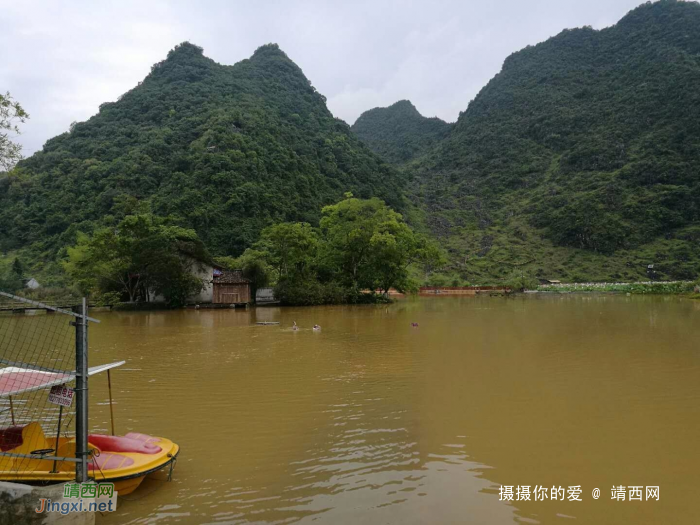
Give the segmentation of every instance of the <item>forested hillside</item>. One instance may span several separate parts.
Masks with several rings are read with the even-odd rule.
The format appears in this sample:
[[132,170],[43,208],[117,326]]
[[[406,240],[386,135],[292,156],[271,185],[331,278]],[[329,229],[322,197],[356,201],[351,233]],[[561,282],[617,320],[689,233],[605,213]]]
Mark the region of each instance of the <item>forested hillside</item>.
[[73,124],[70,131],[48,141],[42,151],[23,161],[0,182],[0,252],[22,249],[34,263],[37,258],[53,259],[62,248],[75,242],[76,231],[91,232],[99,221],[120,219],[134,211],[149,208],[156,215],[173,217],[175,223],[194,229],[213,255],[237,255],[256,240],[263,227],[280,221],[306,221],[317,225],[322,206],[338,201],[349,190],[359,198],[380,197],[399,210],[404,206],[397,171],[385,164],[351,133],[348,125],[332,116],[322,95],[317,92],[299,69],[275,44],[260,47],[251,58],[231,66],[220,65],[204,56],[201,48],[185,42],[171,51],[165,61],[156,64],[145,80],[114,103],[103,103],[98,114],[85,122]]
[[613,26],[599,31],[588,28],[566,30],[545,42],[514,53],[453,124],[421,116],[408,100],[364,113],[351,129],[333,116],[301,71],[276,45],[263,46],[249,59],[228,67],[206,58],[199,47],[181,43],[139,85],[115,102],[103,104],[95,117],[48,141],[42,151],[25,160],[0,180],[0,252],[20,253],[28,265],[63,257],[63,248],[75,243],[77,232],[91,233],[102,224],[118,224],[126,215],[152,213],[177,226],[194,229],[212,255],[239,255],[258,240],[262,228],[279,222],[319,222],[322,206],[339,201],[347,190],[361,198],[379,197],[407,216],[412,225],[432,233],[448,251],[451,263],[443,273],[422,276],[455,284],[501,282],[515,273],[566,280],[696,279],[700,269],[700,3],[665,0],[640,6]]
[[386,108],[377,108],[364,112],[351,127],[352,131],[376,153],[388,161],[397,164],[405,163],[427,152],[449,133],[451,125],[437,118],[427,118],[421,115],[412,103],[407,100],[402,100]]
[[651,263],[658,278],[692,279],[700,270],[700,24],[700,5],[693,2],[664,1],[640,6],[614,26],[598,31],[588,28],[567,30],[543,43],[523,49],[507,58],[502,68],[461,115],[450,135],[411,168],[414,199],[424,211],[425,224],[450,248],[455,276],[472,282],[498,278],[515,269],[561,279],[636,279],[645,277]]

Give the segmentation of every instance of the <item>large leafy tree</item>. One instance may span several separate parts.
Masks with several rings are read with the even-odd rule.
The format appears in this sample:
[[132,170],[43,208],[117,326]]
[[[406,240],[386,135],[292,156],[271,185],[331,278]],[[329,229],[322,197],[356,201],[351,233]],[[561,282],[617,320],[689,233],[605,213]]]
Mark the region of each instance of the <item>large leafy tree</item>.
[[290,277],[297,277],[302,278],[307,276],[313,267],[319,245],[319,235],[308,223],[281,223],[266,228],[262,231],[260,240],[256,245],[257,250],[266,253],[268,262],[275,270],[277,281]]
[[370,266],[372,243],[372,239],[376,232],[386,223],[396,219],[397,213],[390,209],[378,198],[363,200],[355,198],[351,194],[347,194],[345,199],[336,204],[324,207],[322,211],[321,228],[326,243],[323,255],[324,263],[334,273],[341,276],[345,283],[357,290],[368,283],[368,271]]
[[0,94],[0,170],[9,171],[17,161],[21,159],[21,145],[12,140],[12,135],[20,133],[18,123],[24,123],[29,116],[17,101],[12,98],[11,94],[8,92],[4,95]]
[[148,214],[128,215],[118,223],[97,229],[92,236],[79,233],[77,244],[67,250],[68,258],[63,264],[66,271],[78,284],[84,293],[102,293],[115,292],[126,295],[129,301],[146,300],[153,295],[162,295],[170,305],[183,304],[187,297],[202,289],[203,282],[192,274],[193,265],[210,258],[194,231],[168,224],[166,220]]
[[410,277],[409,267],[415,263],[428,273],[427,268],[438,267],[446,262],[444,254],[434,242],[423,236],[415,234],[408,225],[401,220],[399,216],[381,224],[370,240],[370,253],[367,272],[369,278],[367,282],[373,290],[378,289],[387,294],[392,287],[401,291],[414,290],[418,286]]
[[402,215],[394,211],[378,198],[364,200],[355,198],[348,193],[345,199],[336,204],[324,207],[322,212],[321,229],[324,241],[321,264],[344,285],[357,292],[361,289],[380,289],[386,293],[392,288],[403,290],[410,288],[409,267],[412,263],[420,261],[426,265],[439,259],[439,252],[431,242],[415,233],[404,221]]

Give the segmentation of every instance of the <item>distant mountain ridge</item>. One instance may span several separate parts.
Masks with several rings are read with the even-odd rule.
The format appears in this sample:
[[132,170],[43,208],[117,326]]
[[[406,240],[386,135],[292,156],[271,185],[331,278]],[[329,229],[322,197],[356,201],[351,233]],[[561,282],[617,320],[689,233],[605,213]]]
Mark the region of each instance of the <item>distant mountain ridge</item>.
[[322,95],[315,90],[301,70],[274,43],[258,48],[251,58],[230,66],[220,65],[204,56],[201,48],[185,42],[171,51],[138,86],[121,96],[117,102],[101,104],[99,113],[46,143],[43,150],[20,162],[16,169],[0,181],[0,250],[33,249],[33,253],[53,257],[61,247],[74,243],[76,231],[91,232],[97,221],[112,217],[117,219],[145,204],[157,215],[174,217],[183,225],[194,228],[213,254],[237,255],[257,239],[262,227],[278,221],[318,221],[321,206],[337,201],[349,190],[359,197],[379,196],[399,210],[403,207],[402,186],[397,171],[385,164],[351,133],[348,125],[331,114]]
[[101,105],[99,114],[58,136],[0,180],[0,252],[24,251],[33,260],[55,260],[80,231],[89,232],[99,223],[113,221],[144,207],[196,230],[213,255],[236,255],[256,241],[263,226],[280,221],[317,221],[320,208],[350,191],[359,197],[377,196],[408,216],[413,225],[433,234],[450,254],[451,265],[442,276],[451,283],[498,283],[514,272],[567,280],[697,279],[700,272],[700,4],[663,0],[639,6],[611,27],[598,31],[588,28],[566,30],[551,39],[512,54],[454,124],[423,117],[409,100],[365,112],[352,127],[334,118],[303,72],[274,44],[260,47],[251,58],[228,67],[204,57],[202,49],[186,42],[178,46],[139,85],[114,102]]
[[424,154],[447,136],[453,126],[436,117],[428,118],[421,115],[413,104],[407,100],[401,100],[386,108],[375,108],[363,113],[351,127],[352,131],[376,153],[389,162],[400,164],[408,162]]
[[507,58],[500,73],[495,76],[463,112],[449,135],[407,169],[413,181],[412,198],[422,211],[426,225],[451,251],[454,274],[467,281],[497,280],[516,269],[569,280],[633,280],[647,277],[648,265],[653,265],[656,278],[695,279],[700,272],[700,51],[700,4],[666,0],[637,7],[612,27],[597,31],[590,28],[567,30],[540,44],[525,48]]

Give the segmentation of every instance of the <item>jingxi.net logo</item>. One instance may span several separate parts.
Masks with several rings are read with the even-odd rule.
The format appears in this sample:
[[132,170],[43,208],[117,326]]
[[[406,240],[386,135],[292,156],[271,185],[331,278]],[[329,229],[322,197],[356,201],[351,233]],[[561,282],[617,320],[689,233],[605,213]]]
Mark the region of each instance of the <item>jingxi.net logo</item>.
[[112,512],[116,510],[117,504],[117,493],[115,492],[113,483],[85,483],[81,484],[77,483],[67,483],[64,487],[63,499],[59,501],[55,501],[49,498],[40,498],[38,507],[35,509],[36,513],[48,513],[55,512],[64,515],[76,512]]

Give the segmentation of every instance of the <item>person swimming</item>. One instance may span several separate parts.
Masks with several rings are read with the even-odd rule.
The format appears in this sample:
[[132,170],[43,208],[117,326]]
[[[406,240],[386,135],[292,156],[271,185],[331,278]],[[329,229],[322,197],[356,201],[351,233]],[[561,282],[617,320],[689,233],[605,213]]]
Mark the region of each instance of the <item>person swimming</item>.
[[320,325],[316,324],[313,326],[313,330],[316,331],[320,331],[321,329]]
[[411,325],[413,327],[417,327],[419,326],[418,323],[414,322],[412,322]]
[[299,329],[295,321],[294,320],[292,330],[296,331],[299,330]]

